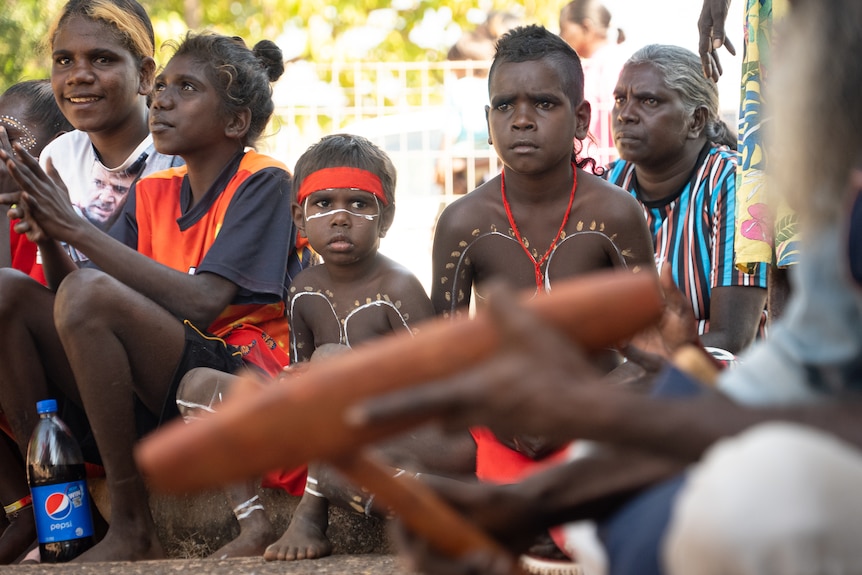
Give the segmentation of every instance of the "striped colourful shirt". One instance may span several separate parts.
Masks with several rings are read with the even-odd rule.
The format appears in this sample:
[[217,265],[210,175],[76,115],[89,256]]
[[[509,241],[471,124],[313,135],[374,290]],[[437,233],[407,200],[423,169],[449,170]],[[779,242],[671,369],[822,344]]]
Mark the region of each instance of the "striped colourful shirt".
[[677,194],[658,201],[647,201],[639,195],[634,164],[621,160],[611,163],[604,175],[605,179],[627,190],[641,203],[654,242],[656,263],[659,267],[665,260],[670,264],[674,280],[691,303],[701,335],[708,331],[711,290],[716,287],[743,286],[766,287],[766,267],[761,265],[751,274],[743,273],[734,266],[734,244],[736,197],[735,193],[737,154],[729,148],[710,144],[704,147],[688,182]]

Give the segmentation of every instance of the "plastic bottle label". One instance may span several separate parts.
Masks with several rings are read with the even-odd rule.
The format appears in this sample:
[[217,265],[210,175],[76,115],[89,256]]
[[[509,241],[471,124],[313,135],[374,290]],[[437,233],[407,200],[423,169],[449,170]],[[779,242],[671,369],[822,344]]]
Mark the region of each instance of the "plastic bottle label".
[[85,481],[73,481],[73,482],[31,487],[38,539],[40,544],[65,541],[75,539],[88,537],[93,534],[92,519],[87,488]]

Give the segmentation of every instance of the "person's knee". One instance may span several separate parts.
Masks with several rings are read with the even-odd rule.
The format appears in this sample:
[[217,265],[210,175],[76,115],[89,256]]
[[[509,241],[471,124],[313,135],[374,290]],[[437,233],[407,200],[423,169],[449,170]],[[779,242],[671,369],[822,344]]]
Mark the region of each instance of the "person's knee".
[[200,417],[202,412],[214,412],[228,392],[235,376],[208,367],[199,367],[189,371],[184,375],[179,384],[176,395],[176,401],[178,409],[183,419],[187,421]]
[[[665,545],[665,555],[669,573],[756,573],[781,572],[768,567],[809,547],[813,548],[832,537],[836,516],[850,508],[858,511],[862,505],[846,499],[846,493],[854,491],[850,485],[843,487],[840,483],[862,479],[862,454],[829,435],[801,426],[783,423],[772,423],[759,426],[737,437],[722,442],[708,452],[703,461],[690,475],[689,482],[678,499]],[[792,568],[784,573],[800,572]]]
[[30,295],[34,289],[46,289],[26,274],[11,268],[0,268],[0,302],[0,318],[4,321],[13,316],[23,311],[22,302],[31,301]]
[[116,280],[98,270],[86,269],[78,269],[66,276],[57,291],[54,306],[55,323],[59,333],[79,331],[77,330],[86,329],[104,313],[109,309],[109,302],[113,301],[111,294],[111,288]]

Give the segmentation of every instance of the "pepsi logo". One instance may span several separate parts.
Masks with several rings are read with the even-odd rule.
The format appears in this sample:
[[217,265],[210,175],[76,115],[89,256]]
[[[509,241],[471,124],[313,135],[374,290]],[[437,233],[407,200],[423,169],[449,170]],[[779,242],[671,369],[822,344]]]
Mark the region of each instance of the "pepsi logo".
[[44,505],[46,514],[52,519],[56,521],[60,521],[67,518],[72,513],[72,507],[70,499],[62,492],[55,492],[48,496]]

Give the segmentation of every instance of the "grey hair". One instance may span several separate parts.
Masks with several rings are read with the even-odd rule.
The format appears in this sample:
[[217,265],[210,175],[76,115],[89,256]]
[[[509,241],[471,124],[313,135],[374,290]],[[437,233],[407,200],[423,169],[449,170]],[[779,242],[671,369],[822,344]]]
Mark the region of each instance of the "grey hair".
[[678,46],[658,44],[650,44],[636,51],[628,60],[625,65],[651,64],[660,70],[664,77],[665,86],[680,95],[686,114],[693,114],[698,107],[704,107],[707,113],[707,120],[705,126],[705,134],[709,141],[726,145],[735,150],[737,146],[737,136],[719,116],[719,96],[717,87],[713,81],[704,76],[700,59],[694,52]]

